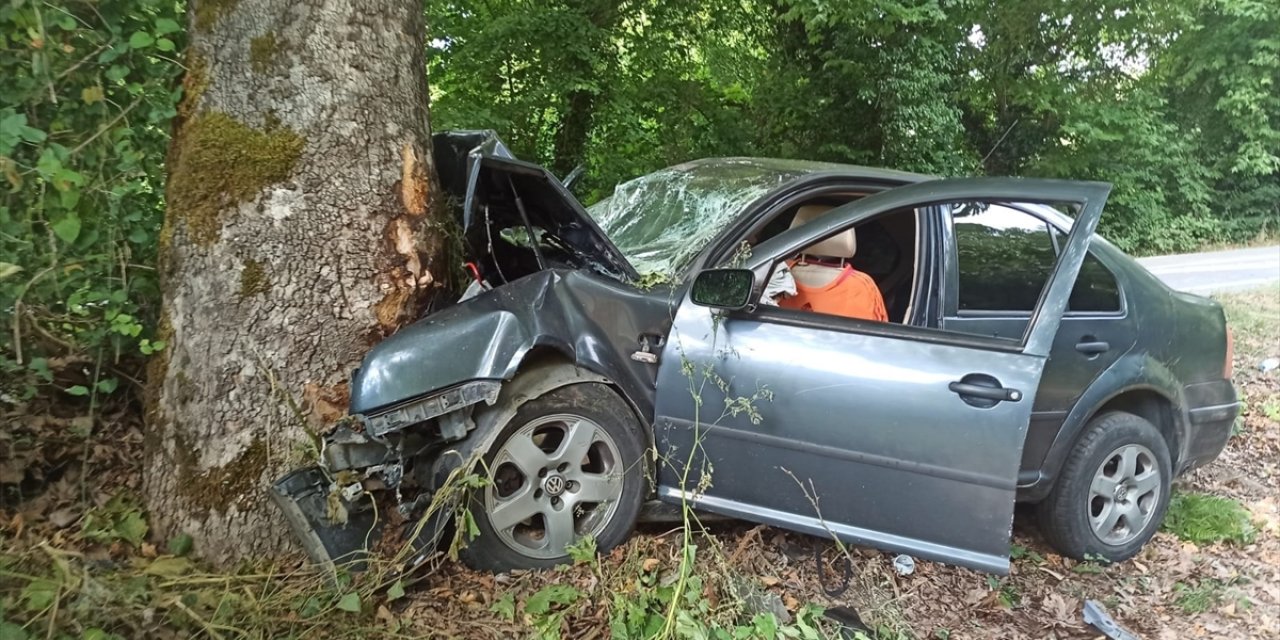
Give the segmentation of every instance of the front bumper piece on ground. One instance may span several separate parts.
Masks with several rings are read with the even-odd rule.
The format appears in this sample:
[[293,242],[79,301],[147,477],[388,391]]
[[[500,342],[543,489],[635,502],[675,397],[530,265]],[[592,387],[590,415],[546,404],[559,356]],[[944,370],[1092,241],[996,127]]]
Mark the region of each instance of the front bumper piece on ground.
[[[340,567],[363,571],[390,522],[405,523],[406,539],[401,543],[411,546],[407,569],[420,564],[438,545],[454,509],[439,506],[430,513],[425,513],[446,474],[439,473],[439,454],[447,450],[446,444],[464,439],[475,425],[470,416],[473,406],[482,402],[492,404],[496,399],[500,384],[492,381],[474,381],[410,402],[370,418],[354,415],[340,421],[325,434],[320,464],[296,469],[275,481],[268,493],[282,512],[292,532],[314,562],[330,570]],[[378,491],[394,496],[394,501],[375,501]],[[406,471],[413,479],[406,484]]]
[[[281,478],[270,488],[270,496],[281,510],[292,532],[314,562],[331,570],[339,566],[351,566],[359,570],[366,563],[369,546],[380,537],[381,527],[374,515],[374,510],[357,504],[333,505],[345,511],[345,522],[334,524],[330,500],[332,482],[323,467],[313,466],[294,470]],[[343,500],[342,496],[333,496],[333,500]],[[366,501],[372,501],[368,496],[361,496]]]

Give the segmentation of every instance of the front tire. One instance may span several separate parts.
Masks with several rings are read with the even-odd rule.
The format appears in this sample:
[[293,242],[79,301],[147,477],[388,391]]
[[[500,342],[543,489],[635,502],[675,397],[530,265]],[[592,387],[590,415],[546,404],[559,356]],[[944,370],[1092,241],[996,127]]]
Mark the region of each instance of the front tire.
[[1147,420],[1130,413],[1112,412],[1093,418],[1064,465],[1062,474],[1048,497],[1037,506],[1037,515],[1041,530],[1050,544],[1063,555],[1081,560],[1102,559],[1112,562],[1128,560],[1138,553],[1158,529],[1168,508],[1170,488],[1173,478],[1168,445],[1158,429]]
[[551,567],[571,561],[565,547],[593,535],[598,551],[606,551],[625,540],[633,529],[646,492],[643,464],[646,443],[632,409],[608,386],[598,383],[582,383],[559,388],[522,405],[498,436],[484,459],[490,483],[468,495],[468,504],[480,533],[459,554],[471,568],[492,571]]

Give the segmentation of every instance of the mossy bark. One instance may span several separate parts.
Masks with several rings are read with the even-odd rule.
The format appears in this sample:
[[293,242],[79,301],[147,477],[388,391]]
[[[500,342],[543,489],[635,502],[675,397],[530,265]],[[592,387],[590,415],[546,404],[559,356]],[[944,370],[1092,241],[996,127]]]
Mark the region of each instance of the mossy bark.
[[266,73],[274,61],[275,56],[280,47],[273,32],[269,32],[254,38],[250,42],[250,59],[253,70],[260,73]]
[[186,90],[169,155],[168,212],[160,251],[168,347],[150,368],[145,488],[155,534],[161,539],[184,531],[194,536],[198,552],[220,564],[280,552],[292,544],[283,522],[265,497],[269,483],[296,461],[298,441],[345,410],[347,377],[370,344],[416,316],[436,287],[440,250],[437,228],[423,52],[424,28],[420,3],[397,0],[208,0],[190,4],[192,27]]

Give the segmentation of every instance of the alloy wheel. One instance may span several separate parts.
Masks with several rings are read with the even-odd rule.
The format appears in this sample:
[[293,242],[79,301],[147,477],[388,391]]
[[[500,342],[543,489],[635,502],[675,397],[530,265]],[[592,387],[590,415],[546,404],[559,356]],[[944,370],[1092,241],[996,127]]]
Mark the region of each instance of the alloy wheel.
[[623,489],[622,457],[612,437],[596,423],[581,416],[561,414],[538,418],[514,432],[500,448],[490,466],[492,483],[485,489],[484,505],[490,522],[502,543],[528,557],[547,558],[562,556],[567,545],[584,536],[599,536],[614,515]]
[[1128,444],[1119,447],[1106,456],[1094,475],[1090,488],[1087,505],[1090,524],[1095,535],[1104,543],[1115,546],[1123,545],[1138,537],[1149,524],[1159,505],[1162,481],[1155,455],[1147,447],[1136,444]]

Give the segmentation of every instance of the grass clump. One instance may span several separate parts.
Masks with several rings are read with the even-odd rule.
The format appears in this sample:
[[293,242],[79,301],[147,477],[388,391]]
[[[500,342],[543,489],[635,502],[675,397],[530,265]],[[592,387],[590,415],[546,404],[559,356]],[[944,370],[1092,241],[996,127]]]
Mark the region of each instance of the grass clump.
[[1174,604],[1188,614],[1202,613],[1218,605],[1222,602],[1224,587],[1220,581],[1211,579],[1198,582],[1192,586],[1181,583],[1176,584],[1174,588],[1176,595]]
[[[1236,342],[1235,352],[1238,357],[1246,354],[1265,355],[1274,355],[1274,348],[1280,337],[1280,325],[1275,319],[1280,316],[1280,289],[1272,285],[1252,291],[1221,294],[1213,296],[1225,307],[1228,324],[1232,329]],[[1257,360],[1239,362],[1237,366],[1247,369],[1256,369]]]
[[1198,544],[1209,544],[1221,542],[1229,542],[1239,544],[1251,544],[1254,540],[1256,531],[1246,510],[1237,502],[1227,498],[1191,492],[1177,492],[1172,495],[1168,512],[1162,527],[1182,540]]
[[1239,584],[1238,580],[1231,580],[1225,581],[1211,578],[1196,581],[1193,585],[1180,582],[1174,585],[1174,605],[1181,609],[1185,614],[1192,615],[1205,612],[1223,605],[1229,602],[1234,601],[1238,609],[1246,610],[1252,606],[1252,602],[1229,587],[1235,584]]

